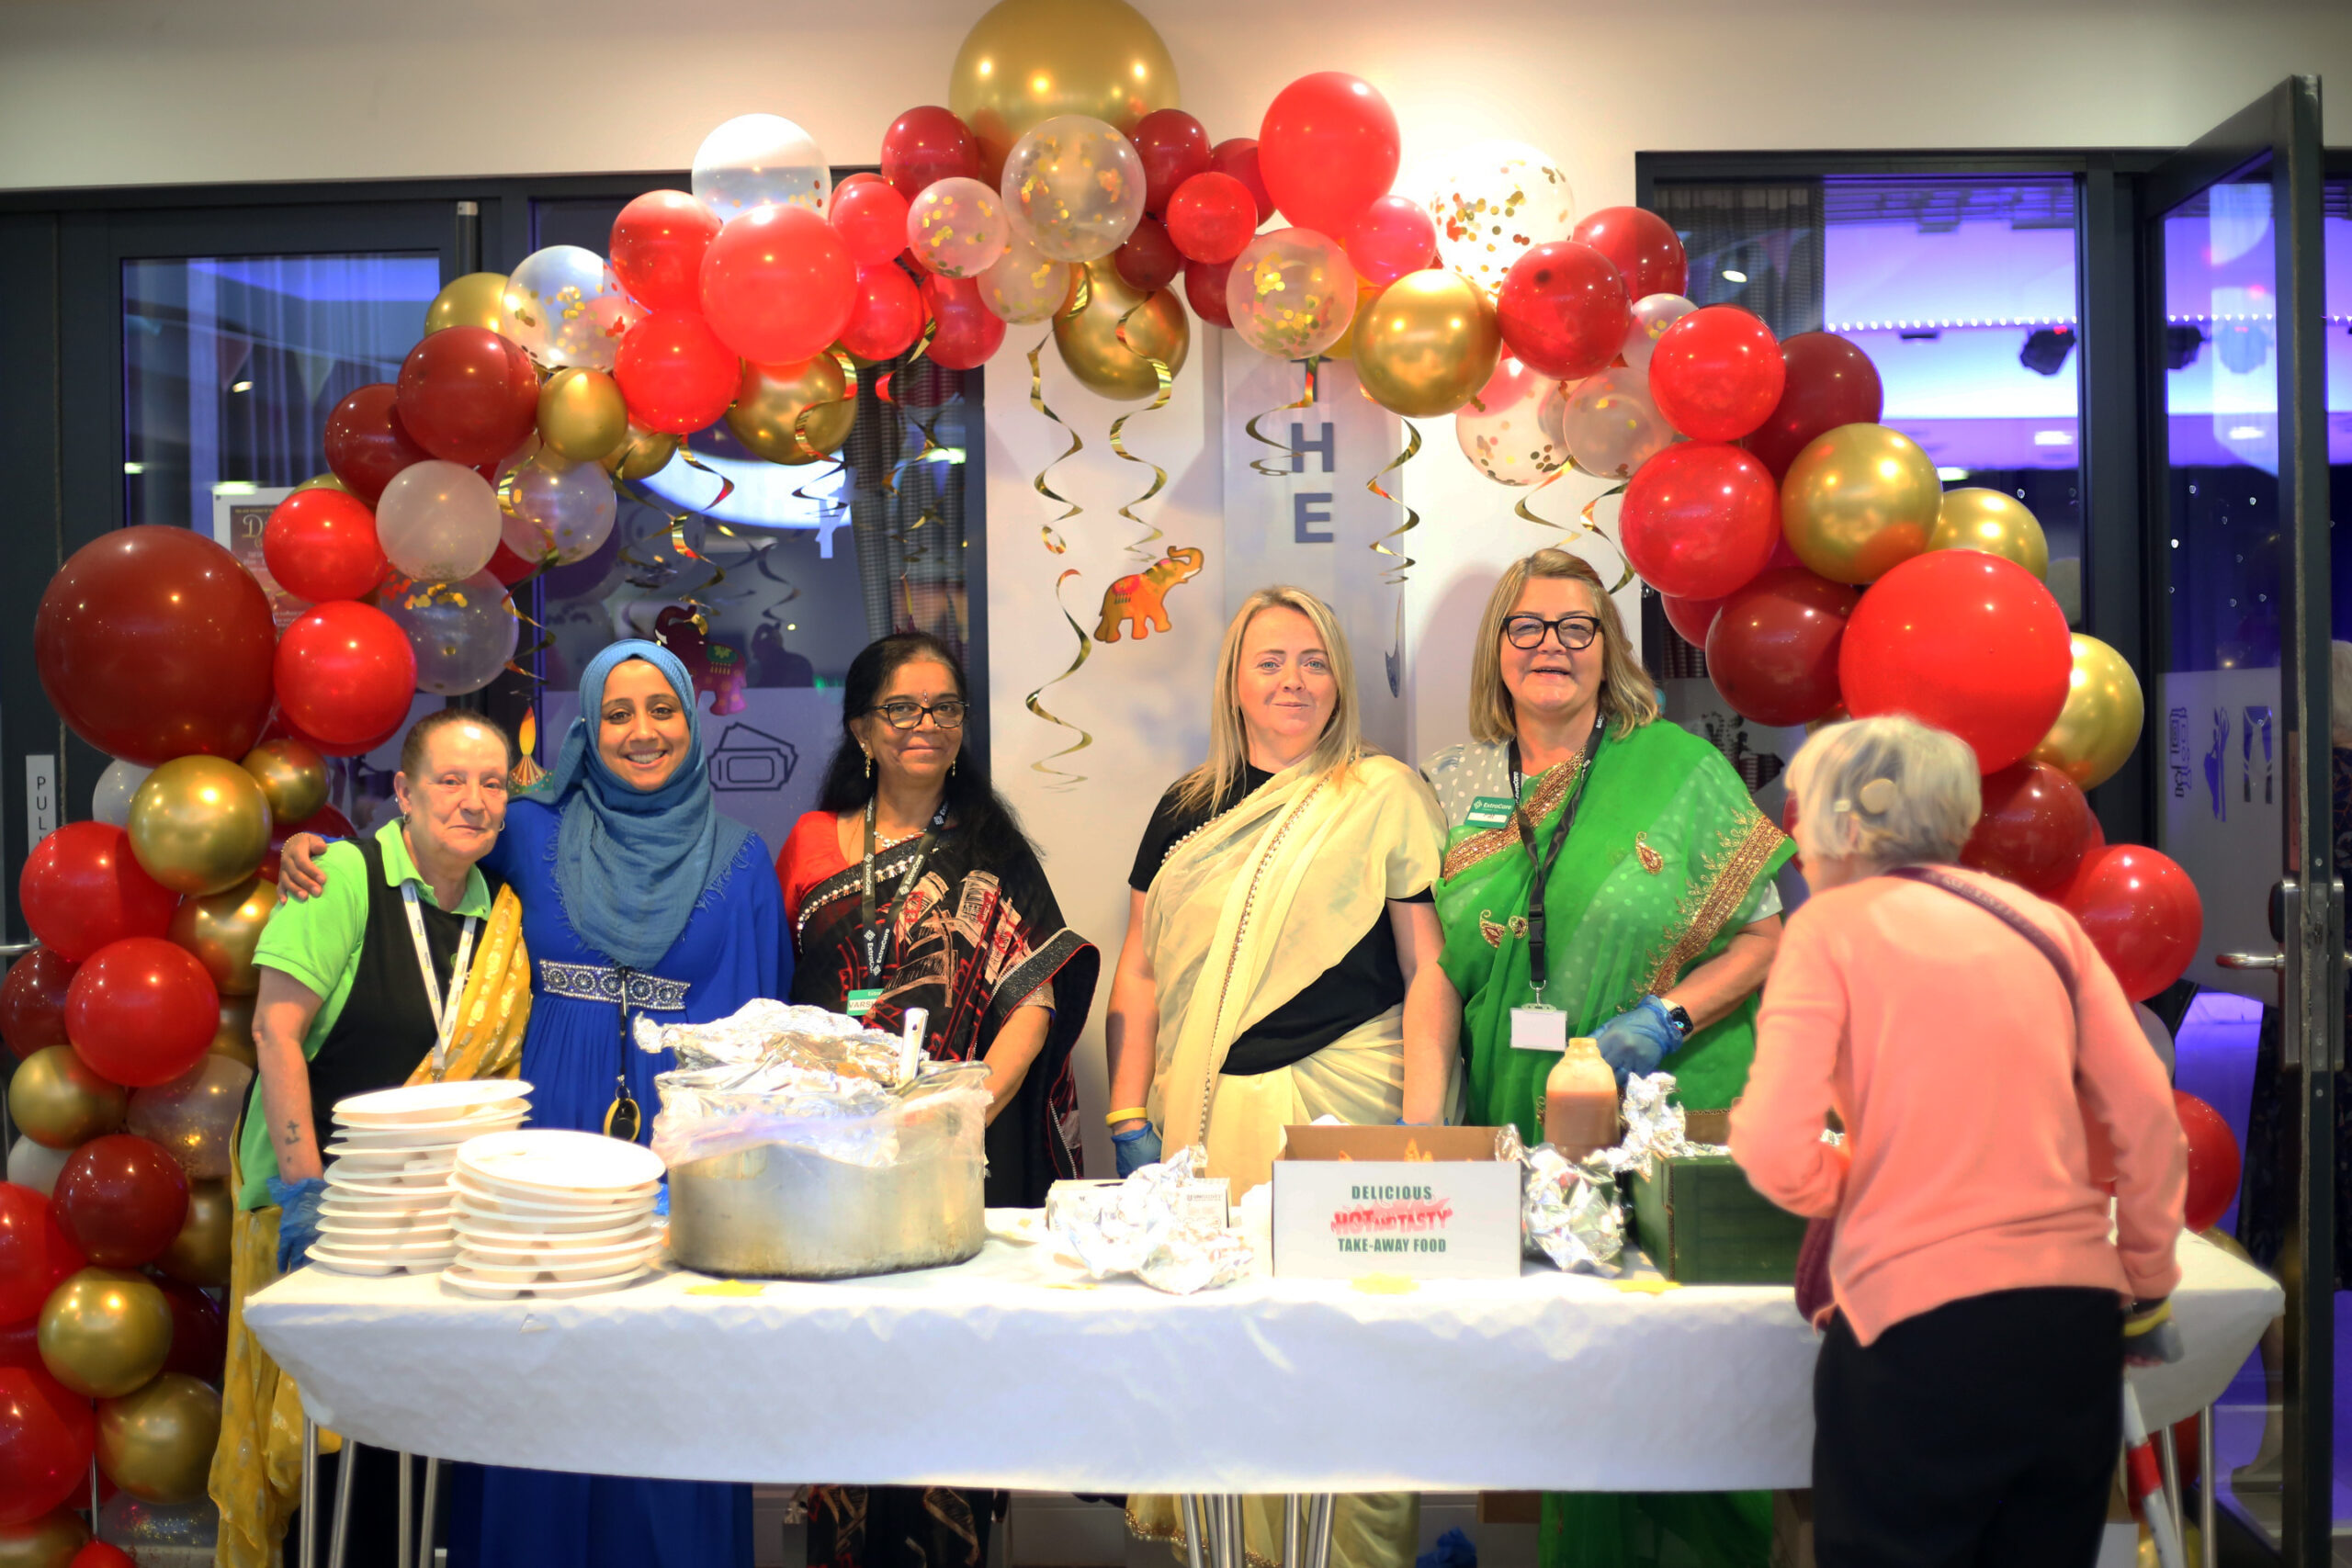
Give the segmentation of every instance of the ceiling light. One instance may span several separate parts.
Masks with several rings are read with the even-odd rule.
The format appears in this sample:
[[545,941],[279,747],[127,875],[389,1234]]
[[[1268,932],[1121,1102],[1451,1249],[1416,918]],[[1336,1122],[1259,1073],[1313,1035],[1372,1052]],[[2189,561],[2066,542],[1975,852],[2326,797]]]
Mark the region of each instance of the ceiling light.
[[136,475],[142,474],[145,470],[146,465],[141,462],[134,461],[126,461],[123,466],[123,470],[126,475]]
[[228,480],[216,483],[212,488],[214,495],[243,495],[255,493],[257,487],[254,482],[244,480]]
[[1949,466],[1938,467],[1937,475],[1939,481],[1946,483],[1958,483],[1969,479],[1971,470],[1963,468]]
[[233,383],[228,389],[232,393],[243,393],[251,390],[254,384],[249,378]]
[[2074,446],[2075,437],[2070,430],[2041,430],[2034,432],[2033,444],[2037,446],[2055,447]]
[[2227,439],[2237,441],[2250,441],[2263,439],[2267,433],[2262,427],[2251,425],[2238,425],[2228,429]]
[[1749,280],[1747,275],[1742,271],[1725,268],[1721,272],[1721,276],[1724,280],[1737,284],[1747,284]]

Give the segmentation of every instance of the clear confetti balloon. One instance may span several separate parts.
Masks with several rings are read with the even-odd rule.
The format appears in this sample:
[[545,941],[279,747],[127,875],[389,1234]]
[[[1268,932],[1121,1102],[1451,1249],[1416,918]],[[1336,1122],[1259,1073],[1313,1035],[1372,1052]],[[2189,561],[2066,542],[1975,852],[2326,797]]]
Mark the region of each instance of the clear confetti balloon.
[[489,482],[471,468],[430,458],[401,469],[386,487],[377,508],[378,539],[389,561],[403,575],[424,581],[453,581],[469,576],[486,567],[500,540],[503,514]]
[[1353,320],[1357,296],[1356,275],[1341,243],[1314,231],[1290,227],[1257,237],[1236,257],[1227,281],[1227,302],[1233,326],[1250,346],[1274,358],[1297,359],[1322,353],[1339,340]]
[[128,827],[131,799],[153,769],[117,758],[102,773],[95,787],[91,813],[93,819],[119,827]]
[[1453,415],[1457,439],[1464,454],[1486,478],[1505,485],[1532,486],[1566,464],[1566,451],[1555,435],[1545,431],[1540,414],[1545,397],[1555,391],[1558,384],[1514,358],[1504,357],[1485,388]]
[[99,1510],[96,1537],[108,1544],[133,1551],[142,1548],[209,1555],[217,1546],[219,1510],[209,1497],[183,1505],[158,1504],[139,1498],[125,1491],[118,1491]]
[[434,694],[455,695],[479,691],[494,680],[514,654],[520,624],[510,606],[507,590],[486,570],[458,582],[395,583],[383,593],[380,605],[407,636],[416,655],[418,689]]
[[792,121],[771,114],[750,114],[726,121],[708,134],[695,154],[691,174],[691,192],[724,221],[763,206],[797,204],[823,216],[828,208],[831,185],[828,160],[807,131]]
[[1515,141],[1484,141],[1428,162],[1411,171],[1404,188],[1427,207],[1436,225],[1439,265],[1467,276],[1491,296],[1497,292],[1512,265],[1532,245],[1569,238],[1575,223],[1574,194],[1560,165],[1539,149]]
[[1145,212],[1146,177],[1139,156],[1125,136],[1099,119],[1075,115],[1048,118],[1019,139],[1005,160],[1001,186],[1006,215],[1013,228],[1049,258],[1084,263],[1110,254],[1127,240]]
[[1629,479],[1648,458],[1673,443],[1677,436],[1649,397],[1645,372],[1612,367],[1561,390],[1556,408],[1544,410],[1558,439],[1579,469],[1597,478]]
[[920,265],[934,275],[954,278],[972,277],[987,270],[1005,254],[1009,231],[998,194],[978,179],[956,176],[934,182],[921,192],[908,208],[907,243]]
[[1004,254],[978,276],[979,296],[985,308],[1006,322],[1037,322],[1050,318],[1069,295],[1072,265],[1046,254],[1017,231],[1010,231]]
[[1621,353],[1628,367],[1646,374],[1657,342],[1668,327],[1698,308],[1692,300],[1676,294],[1659,293],[1644,297],[1634,305],[1630,328]]
[[615,366],[621,336],[643,313],[627,296],[602,255],[582,247],[558,244],[529,254],[508,276],[503,295],[500,333],[526,351],[542,367],[576,367],[608,371]]
[[504,516],[501,534],[509,549],[526,561],[567,565],[594,554],[605,541],[614,528],[617,502],[612,478],[599,462],[571,462],[542,445],[533,444],[510,457],[501,470],[496,495]]

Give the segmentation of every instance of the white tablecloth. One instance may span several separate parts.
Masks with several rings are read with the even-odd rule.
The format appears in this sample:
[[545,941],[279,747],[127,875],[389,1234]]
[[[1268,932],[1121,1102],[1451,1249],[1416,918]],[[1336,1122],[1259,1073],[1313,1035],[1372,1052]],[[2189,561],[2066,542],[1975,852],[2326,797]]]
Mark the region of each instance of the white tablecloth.
[[[991,1238],[979,1258],[955,1269],[831,1283],[767,1283],[757,1295],[692,1294],[702,1276],[669,1271],[610,1293],[567,1301],[470,1299],[432,1276],[368,1280],[306,1269],[254,1297],[245,1316],[264,1345],[298,1380],[312,1418],[365,1443],[456,1459],[579,1472],[777,1483],[911,1483],[1078,1491],[1311,1492],[1396,1489],[1721,1489],[1807,1484],[1815,1337],[1794,1313],[1787,1288],[1686,1287],[1651,1295],[1532,1264],[1517,1280],[1424,1282],[1405,1294],[1369,1293],[1346,1282],[1277,1280],[1263,1275],[1191,1298],[1163,1295],[1130,1280],[1091,1286],[1051,1248]],[[2189,1357],[2182,1365],[2136,1375],[2150,1422],[2178,1420],[2218,1396],[2283,1302],[2278,1285],[2214,1247],[2184,1236],[2185,1282],[2174,1301]]]

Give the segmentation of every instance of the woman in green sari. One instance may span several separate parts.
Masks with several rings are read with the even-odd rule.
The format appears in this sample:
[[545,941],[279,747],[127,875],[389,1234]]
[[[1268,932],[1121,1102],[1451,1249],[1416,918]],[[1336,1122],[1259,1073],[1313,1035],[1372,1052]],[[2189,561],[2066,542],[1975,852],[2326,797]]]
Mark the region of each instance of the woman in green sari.
[[[1444,974],[1463,1000],[1467,1122],[1516,1125],[1531,1145],[1540,1140],[1545,1079],[1569,1037],[1594,1036],[1618,1076],[1672,1071],[1686,1108],[1725,1109],[1741,1092],[1754,1052],[1757,995],[1778,945],[1781,907],[1772,880],[1792,846],[1756,808],[1744,784],[1715,748],[1661,717],[1654,686],[1635,662],[1613,603],[1587,562],[1550,547],[1510,566],[1487,604],[1471,671],[1471,742],[1437,752],[1423,768],[1447,818],[1446,851],[1436,889]],[[1770,1494],[1546,1495],[1541,1540],[1544,1568],[1613,1568],[1686,1563],[1762,1568],[1770,1542]],[[1407,1121],[1443,1120],[1440,1072],[1408,1059]]]

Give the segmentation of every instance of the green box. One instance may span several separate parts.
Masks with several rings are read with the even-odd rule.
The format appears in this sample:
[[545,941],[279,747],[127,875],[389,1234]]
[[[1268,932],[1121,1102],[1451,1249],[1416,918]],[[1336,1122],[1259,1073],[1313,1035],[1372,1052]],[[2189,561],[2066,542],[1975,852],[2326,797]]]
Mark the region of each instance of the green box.
[[1746,1176],[1728,1156],[1679,1156],[1655,1161],[1653,1176],[1635,1175],[1633,1183],[1634,1227],[1637,1243],[1668,1279],[1689,1284],[1792,1284],[1807,1221],[1779,1209],[1753,1189]]

